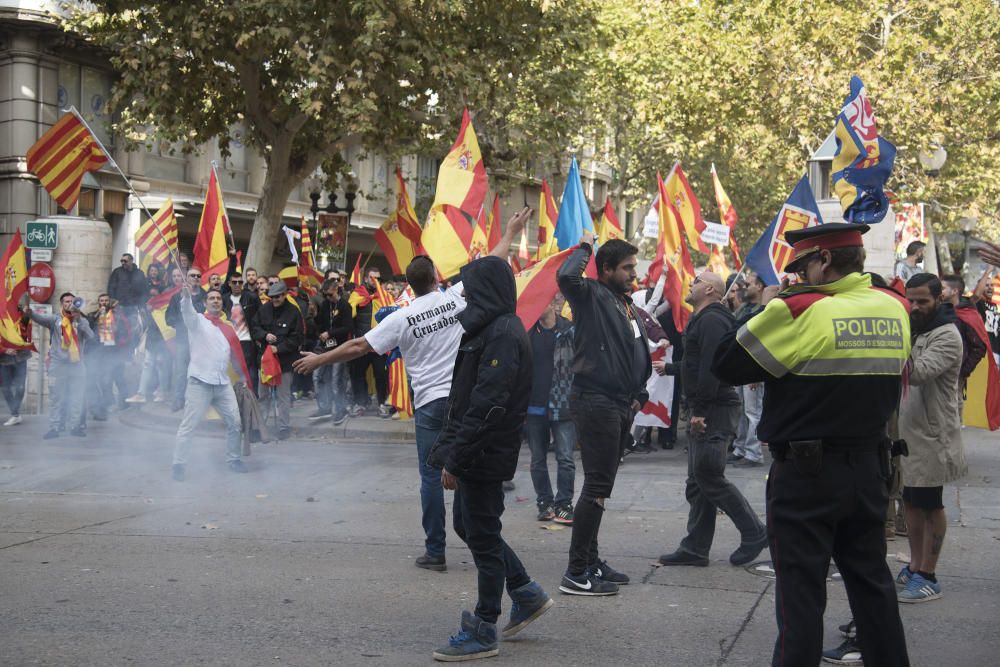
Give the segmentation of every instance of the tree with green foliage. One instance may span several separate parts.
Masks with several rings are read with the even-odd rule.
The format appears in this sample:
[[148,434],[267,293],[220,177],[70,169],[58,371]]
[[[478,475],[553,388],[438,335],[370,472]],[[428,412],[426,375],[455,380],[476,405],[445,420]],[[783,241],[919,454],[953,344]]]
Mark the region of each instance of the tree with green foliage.
[[492,169],[559,152],[582,119],[571,109],[551,113],[563,101],[578,97],[589,50],[597,39],[594,0],[513,0],[509,2],[426,0],[320,2],[316,0],[204,0],[198,3],[159,3],[124,0],[99,1],[74,6],[65,27],[104,49],[119,74],[111,102],[118,113],[117,131],[135,144],[144,140],[146,128],[153,126],[158,138],[185,142],[188,150],[216,138],[225,155],[231,126],[242,122],[247,128],[246,143],[264,157],[267,171],[250,241],[247,263],[266,264],[272,256],[285,206],[293,189],[321,166],[331,188],[346,170],[342,152],[348,140],[390,157],[426,150],[442,153],[454,138],[463,105],[473,110],[485,157]]

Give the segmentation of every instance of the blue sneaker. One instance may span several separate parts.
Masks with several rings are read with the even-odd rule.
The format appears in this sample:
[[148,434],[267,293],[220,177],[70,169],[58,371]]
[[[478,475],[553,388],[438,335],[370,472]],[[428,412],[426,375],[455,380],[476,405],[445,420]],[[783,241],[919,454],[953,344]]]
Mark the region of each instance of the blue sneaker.
[[485,621],[467,611],[463,611],[460,632],[456,635],[450,637],[448,645],[434,651],[433,658],[438,661],[455,662],[497,656],[499,652],[496,625]]
[[514,590],[509,593],[512,599],[512,604],[509,623],[502,629],[502,637],[506,639],[513,636],[543,614],[554,605],[553,601],[537,582],[532,581]]
[[913,576],[913,573],[910,569],[908,565],[905,565],[900,571],[895,580],[896,584],[904,587],[908,585]]
[[942,597],[941,587],[939,583],[930,581],[926,579],[918,573],[913,573],[912,577],[906,587],[898,595],[898,601],[901,603],[920,603],[930,601]]

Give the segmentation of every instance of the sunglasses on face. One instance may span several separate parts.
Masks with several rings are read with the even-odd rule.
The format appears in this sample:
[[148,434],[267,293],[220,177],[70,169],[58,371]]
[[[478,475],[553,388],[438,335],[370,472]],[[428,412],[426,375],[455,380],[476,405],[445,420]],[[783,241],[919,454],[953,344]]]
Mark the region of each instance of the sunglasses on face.
[[202,274],[189,273],[188,276],[188,277],[193,278],[201,278],[202,276]]

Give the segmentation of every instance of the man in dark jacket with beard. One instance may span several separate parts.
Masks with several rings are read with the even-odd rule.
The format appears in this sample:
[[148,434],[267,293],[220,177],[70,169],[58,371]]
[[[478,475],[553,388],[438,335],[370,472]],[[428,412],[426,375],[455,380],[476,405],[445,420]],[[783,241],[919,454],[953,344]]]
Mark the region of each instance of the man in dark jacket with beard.
[[498,257],[484,257],[462,268],[461,275],[467,307],[457,316],[465,332],[461,340],[448,401],[445,427],[430,453],[430,464],[442,470],[442,487],[455,490],[453,528],[471,550],[478,572],[478,602],[474,614],[464,610],[459,634],[452,637],[450,643],[433,653],[436,660],[455,661],[498,655],[496,622],[500,612],[504,583],[513,601],[510,620],[503,630],[504,638],[514,635],[554,604],[538,583],[531,580],[517,556],[501,537],[501,516],[504,510],[503,481],[510,480],[515,472],[531,387],[531,350],[525,329],[516,314],[516,288],[510,266]]
[[706,270],[695,279],[686,300],[695,310],[684,331],[684,354],[681,371],[691,411],[686,496],[689,503],[688,533],[674,553],[661,556],[659,562],[663,565],[708,566],[709,552],[714,536],[717,511],[722,510],[732,520],[741,533],[741,546],[729,557],[732,565],[744,565],[752,561],[768,545],[765,528],[738,489],[726,479],[724,472],[728,447],[735,437],[741,412],[741,402],[733,386],[719,380],[711,368],[720,341],[735,323],[733,317],[722,301],[726,286],[719,275]]

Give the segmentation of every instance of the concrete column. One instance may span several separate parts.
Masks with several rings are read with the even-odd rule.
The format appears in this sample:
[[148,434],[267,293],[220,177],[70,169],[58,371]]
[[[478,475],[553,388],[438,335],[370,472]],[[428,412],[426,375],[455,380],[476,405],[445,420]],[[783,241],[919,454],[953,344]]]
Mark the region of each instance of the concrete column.
[[[262,191],[266,177],[267,171],[266,161],[255,149],[248,147],[247,151],[248,187],[248,191],[253,194],[260,195]],[[292,198],[296,198],[294,192]]]

